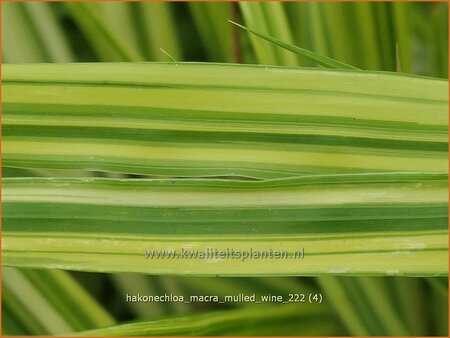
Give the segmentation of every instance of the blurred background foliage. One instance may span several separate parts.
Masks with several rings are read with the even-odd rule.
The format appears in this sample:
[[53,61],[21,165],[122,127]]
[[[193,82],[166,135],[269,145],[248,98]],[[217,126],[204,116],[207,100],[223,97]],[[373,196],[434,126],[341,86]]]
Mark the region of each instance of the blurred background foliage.
[[[387,3],[307,3],[251,2],[233,3],[130,3],[126,2],[54,3],[6,3],[2,2],[2,55],[4,63],[45,62],[166,61],[187,61],[253,63],[286,66],[316,66],[310,62],[232,26],[227,20],[239,22],[257,31],[347,63],[362,69],[396,71],[443,78],[448,77],[448,10],[445,2]],[[196,323],[197,314],[223,310],[230,314],[246,306],[260,309],[261,314],[282,311],[283,315],[259,321],[242,311],[245,322],[234,325],[219,325],[213,334],[286,335],[448,335],[448,278],[358,277],[298,277],[214,278],[104,274],[3,268],[2,326],[3,335],[33,335],[60,334],[108,326],[119,323],[186,316],[188,322]],[[125,301],[126,294],[159,295],[163,293],[205,295],[270,294],[286,296],[290,293],[322,293],[325,301],[321,304],[274,305],[276,310],[258,304],[234,303],[134,303]],[[16,170],[7,175],[40,175],[38,171],[31,173],[22,173]],[[187,328],[185,334],[196,333]]]
[[35,3],[4,3],[2,16],[3,62],[18,63],[27,62],[122,61],[171,61],[171,57],[177,61],[196,61],[270,64],[284,66],[312,66],[311,61],[300,59],[295,55],[276,46],[240,30],[229,23],[229,19],[242,23],[255,30],[366,70],[399,71],[437,77],[448,77],[448,18],[447,2],[390,3],[386,2],[373,3],[265,2],[178,3],[150,2],[133,3],[123,2],[55,3],[39,2]]

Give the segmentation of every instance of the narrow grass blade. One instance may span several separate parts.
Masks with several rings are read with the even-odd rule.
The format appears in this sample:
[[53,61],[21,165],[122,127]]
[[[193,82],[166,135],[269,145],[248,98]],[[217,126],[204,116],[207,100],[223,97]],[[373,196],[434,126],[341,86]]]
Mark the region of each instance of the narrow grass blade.
[[377,30],[375,14],[375,6],[376,4],[368,2],[365,3],[359,2],[352,3],[353,19],[355,23],[353,27],[356,39],[355,43],[359,48],[359,55],[364,64],[364,69],[377,70],[386,69],[381,66],[381,54],[380,52],[381,48],[377,35]]
[[343,324],[351,335],[362,335],[369,336],[378,335],[382,336],[405,335],[418,335],[420,331],[415,330],[414,326],[407,325],[407,321],[400,314],[403,310],[397,311],[395,304],[395,295],[390,293],[388,286],[388,279],[379,277],[360,277],[354,278],[325,276],[321,276],[316,279],[323,290],[324,294],[334,308]]
[[383,329],[387,335],[405,336],[410,334],[404,322],[396,311],[383,281],[372,277],[361,277],[357,280],[367,300],[366,305],[372,307],[374,312],[379,320],[378,330]]
[[[277,60],[275,52],[275,46],[274,46],[266,41],[257,38],[257,36],[252,34],[248,34],[250,43],[254,54],[257,61],[256,63],[268,65],[277,65]],[[239,5],[240,10],[244,18],[245,18],[246,24],[252,27],[257,27],[258,30],[266,29],[264,15],[261,7],[261,3],[240,2]],[[231,20],[228,21],[232,23],[239,27],[236,23]],[[268,33],[267,31],[263,31],[263,33]]]
[[440,3],[436,3],[429,7],[412,8],[409,20],[412,27],[412,34],[414,38],[413,42],[414,50],[421,50],[420,57],[413,54],[414,68],[414,72],[422,74],[429,74],[436,77],[448,78],[448,3],[444,2]]
[[[293,40],[290,44],[302,47],[309,50],[313,50],[319,54],[328,55],[326,51],[318,49],[317,46],[313,46],[313,36],[315,35],[316,29],[321,24],[320,20],[311,21],[311,2],[285,2],[283,5],[288,21]],[[297,57],[298,66],[305,67],[317,66],[315,62],[306,58]],[[253,36],[254,38],[258,38],[251,34],[246,34]],[[286,52],[292,54],[288,51],[284,50]],[[278,48],[276,45],[273,46]],[[241,28],[241,30],[245,33]]]
[[126,45],[137,54],[142,54],[143,50],[139,36],[139,27],[137,24],[134,11],[134,4],[123,2],[100,2],[92,4],[92,8],[98,15],[101,20],[111,33],[111,35],[115,36],[122,44]]
[[[77,331],[114,325],[114,320],[70,275],[63,271],[53,270],[39,270],[3,268],[3,281],[5,290],[18,300],[12,312],[18,316],[22,313],[28,313],[27,317],[23,316],[21,321],[25,327],[30,327],[30,323],[34,321],[43,327],[37,334],[59,334],[70,331]],[[39,329],[31,329],[34,331]]]
[[[189,180],[138,180],[43,178],[3,179],[3,265],[17,266],[112,272],[139,272],[151,274],[236,275],[291,275],[354,274],[432,276],[447,274],[447,174],[361,174],[345,175],[307,176],[295,179],[265,181]],[[252,251],[283,250],[285,258],[290,255],[298,258],[218,259],[213,263],[203,257],[208,246],[222,251],[231,248],[240,251]],[[188,248],[196,248],[204,253],[191,259],[185,259]],[[304,248],[306,259],[299,254]]]
[[108,25],[103,17],[98,13],[99,3],[68,2],[64,3],[71,16],[77,23],[87,39],[90,40],[92,46],[96,51],[100,59],[104,61],[140,61],[144,59],[141,54],[132,48],[132,46],[126,41],[121,40]]
[[[264,306],[209,313],[176,318],[170,318],[156,321],[125,324],[103,329],[86,331],[77,335],[84,336],[150,336],[197,335],[246,335],[250,332],[260,334],[269,335],[276,331],[280,334],[296,334],[303,333],[307,335],[312,331],[318,334],[329,334],[333,332],[333,325],[327,320],[319,316],[323,313],[320,304],[292,305]],[[317,321],[321,322],[321,329],[317,329]]]
[[26,335],[40,335],[49,334],[45,327],[38,319],[34,317],[31,311],[27,308],[26,303],[24,307],[21,299],[14,294],[3,282],[2,293],[2,334],[17,335],[23,334]]
[[330,2],[328,3],[320,3],[324,19],[326,23],[326,34],[330,42],[330,57],[352,65],[360,65],[363,61],[358,54],[357,42],[354,38],[352,11],[350,7],[353,3],[345,2]]
[[63,315],[58,312],[39,290],[26,278],[20,270],[16,269],[10,269],[3,267],[2,270],[2,286],[10,290],[10,291],[25,308],[28,313],[32,315],[48,334],[54,335],[66,332],[73,332],[74,328]]
[[288,44],[282,41],[265,34],[259,33],[253,30],[239,24],[230,20],[231,23],[236,25],[241,28],[251,33],[275,44],[281,47],[294,53],[313,60],[318,64],[328,68],[343,69],[347,69],[358,70],[358,68],[352,66],[330,58],[299,47]]
[[363,319],[358,312],[357,308],[348,296],[345,286],[346,285],[342,280],[337,277],[331,276],[321,276],[317,278],[318,283],[324,291],[324,295],[335,309],[338,309],[339,317],[352,335],[367,336],[370,334],[368,329],[366,327]]
[[[243,15],[246,24],[264,35],[276,37],[287,44],[292,44],[293,40],[291,32],[285,12],[283,4],[274,2],[240,2],[239,5]],[[278,47],[272,43],[258,39],[254,36],[249,36],[259,64],[269,64],[293,66],[298,65],[297,57],[291,53]]]
[[17,320],[8,310],[5,310],[5,306],[3,306],[2,313],[2,335],[5,336],[11,336],[18,335],[22,336],[26,335],[30,335],[30,333],[25,330]]
[[160,61],[165,61],[168,59],[161,50],[162,49],[165,51],[177,61],[183,60],[183,52],[180,46],[181,39],[177,30],[177,23],[174,14],[173,4],[162,2],[141,2],[136,3],[135,14],[137,21],[136,25],[139,27],[140,41],[144,49],[147,60]]
[[396,40],[399,55],[400,67],[401,71],[408,73],[412,72],[412,42],[411,25],[409,21],[411,15],[410,8],[411,3],[392,3],[393,18]]
[[[410,334],[417,336],[424,336],[427,332],[428,319],[424,315],[424,311],[427,311],[427,300],[428,296],[424,288],[426,281],[434,278],[419,279],[400,277],[389,278],[391,286],[391,292],[387,293],[390,297],[390,302],[393,302],[396,307],[396,311],[400,314],[410,331]],[[410,296],[414,293],[414,297]]]
[[115,324],[114,320],[108,312],[101,306],[98,303],[74,278],[65,271],[53,270],[44,270],[24,269],[20,271],[30,282],[52,305],[70,324],[76,331],[92,328],[99,328],[109,326]]
[[228,21],[231,17],[232,10],[231,12],[232,3],[224,2],[215,2],[211,3],[205,2],[190,2],[188,5],[198,31],[203,43],[203,46],[209,55],[209,59],[213,62],[230,62],[232,58],[232,53],[233,49],[232,44],[232,28],[228,23]]
[[[285,4],[277,2],[262,2],[261,4],[265,20],[269,33],[268,35],[275,37],[288,44],[293,45],[294,40],[292,35],[292,31],[288,21],[285,9]],[[299,66],[298,57],[290,51],[285,49],[281,49],[276,45],[272,44],[275,49],[275,55],[277,56],[278,64],[284,66],[293,66]]]
[[324,18],[324,12],[323,14],[322,4],[318,2],[312,2],[308,3],[308,7],[309,21],[311,26],[311,37],[313,49],[320,55],[330,55],[330,48],[329,44],[332,43],[326,33],[326,22]]
[[104,63],[98,64],[36,65],[4,65],[3,70],[3,165],[8,167],[54,169],[80,169],[167,176],[247,176],[259,178],[293,177],[303,174],[410,171],[447,172],[448,85],[446,81],[387,73],[359,72],[230,65],[139,63],[126,64]]
[[383,2],[373,3],[374,25],[377,27],[376,32],[378,43],[381,49],[376,53],[380,59],[381,65],[381,69],[391,71],[395,71],[395,45],[396,47],[394,30],[392,26],[391,10],[390,7],[392,3]]
[[36,33],[30,19],[29,14],[26,9],[26,3],[2,3],[2,52],[3,62],[12,62],[16,63],[31,62],[43,62],[48,61],[47,55],[45,51],[36,36]]
[[60,62],[62,63],[73,62],[75,58],[68,42],[68,37],[65,31],[64,31],[62,23],[58,19],[53,8],[49,3],[41,2],[29,3],[23,3],[28,12],[39,40],[42,40],[42,48],[48,55],[48,61],[53,62]]

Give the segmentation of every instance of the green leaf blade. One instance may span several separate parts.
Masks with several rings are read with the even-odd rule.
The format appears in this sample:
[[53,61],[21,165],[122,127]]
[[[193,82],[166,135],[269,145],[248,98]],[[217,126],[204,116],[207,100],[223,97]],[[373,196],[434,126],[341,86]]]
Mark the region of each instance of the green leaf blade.
[[290,51],[301,56],[314,60],[317,63],[327,68],[341,69],[345,69],[358,70],[358,68],[330,58],[313,52],[293,45],[288,44],[282,41],[268,35],[260,33],[239,24],[233,21],[229,20],[229,22],[251,33],[275,44],[282,48]]
[[7,167],[96,170],[151,175],[192,177],[197,176],[246,176],[260,178],[290,177],[306,174],[409,171],[447,172],[447,101],[448,83],[439,80],[382,73],[230,65],[175,63],[33,65],[20,67],[5,65],[3,75],[3,164]]
[[[435,275],[446,274],[447,234],[447,183],[445,175],[415,174],[380,174],[372,175],[311,176],[294,179],[255,182],[216,180],[124,180],[102,179],[4,179],[4,215],[3,256],[5,265],[71,269],[89,271],[129,272],[210,275],[266,275],[365,274]],[[191,248],[206,249],[206,247],[240,250],[287,250],[291,255],[302,248],[306,251],[304,259],[231,259],[217,260],[172,258],[152,259],[144,258],[147,250],[163,251],[173,249],[180,255],[182,251]],[[35,218],[29,219],[21,210],[33,210]]]

